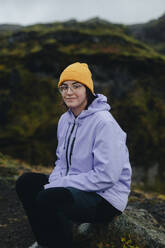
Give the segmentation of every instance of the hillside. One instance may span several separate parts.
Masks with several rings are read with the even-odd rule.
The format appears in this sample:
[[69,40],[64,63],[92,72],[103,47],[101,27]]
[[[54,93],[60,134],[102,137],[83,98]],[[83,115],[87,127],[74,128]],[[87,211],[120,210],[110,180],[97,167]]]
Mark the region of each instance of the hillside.
[[133,37],[148,44],[153,46],[159,53],[165,54],[165,31],[164,33],[165,27],[165,14],[159,18],[155,20],[150,21],[147,23],[141,24],[131,25],[127,27],[127,34],[132,35],[133,35]]
[[39,24],[8,31],[0,33],[0,145],[0,151],[18,158],[22,158],[32,164],[52,164],[55,159],[55,152],[57,143],[56,134],[58,119],[65,109],[61,107],[60,96],[57,89],[57,81],[62,70],[69,64],[76,61],[84,62],[88,63],[93,74],[93,78],[95,85],[95,92],[104,94],[108,97],[108,101],[112,107],[112,113],[119,122],[122,127],[128,134],[128,145],[130,152],[131,165],[144,167],[147,170],[156,164],[158,168],[159,177],[157,183],[159,190],[163,187],[160,181],[164,180],[165,175],[160,172],[164,169],[165,137],[165,75],[164,71],[165,63],[165,55],[157,52],[154,47],[138,40],[133,37],[132,34],[128,34],[126,26],[113,24],[97,18],[85,22],[77,22],[76,20],[60,23]]
[[0,24],[0,32],[1,34],[7,32],[11,32],[9,31],[13,32],[18,30],[22,28],[22,26],[20,25],[6,24]]

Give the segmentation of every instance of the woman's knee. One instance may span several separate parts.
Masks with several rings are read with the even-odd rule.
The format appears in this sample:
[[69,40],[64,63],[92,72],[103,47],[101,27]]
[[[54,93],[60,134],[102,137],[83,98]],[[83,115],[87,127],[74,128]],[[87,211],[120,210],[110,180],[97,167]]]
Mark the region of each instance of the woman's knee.
[[17,193],[18,193],[28,187],[29,187],[32,177],[32,175],[35,173],[29,172],[23,174],[17,179],[16,184],[16,189]]
[[43,173],[39,173],[27,172],[29,173],[25,173],[17,179],[16,184],[16,191],[18,191],[22,189],[27,188],[28,190],[31,189],[36,192],[42,190],[44,185],[48,183],[48,175],[42,174]]
[[73,198],[71,192],[67,189],[62,187],[58,187],[56,188],[52,188],[40,191],[36,199],[36,203],[38,207],[41,206],[45,208],[50,208],[52,207],[54,209],[60,207],[60,208],[68,204],[69,204],[73,203]]

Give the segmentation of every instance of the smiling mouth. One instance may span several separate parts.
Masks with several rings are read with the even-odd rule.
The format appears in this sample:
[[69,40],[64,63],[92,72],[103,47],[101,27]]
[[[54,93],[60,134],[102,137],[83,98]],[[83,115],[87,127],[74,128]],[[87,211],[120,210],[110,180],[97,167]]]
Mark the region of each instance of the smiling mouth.
[[66,98],[66,100],[75,100],[75,98]]

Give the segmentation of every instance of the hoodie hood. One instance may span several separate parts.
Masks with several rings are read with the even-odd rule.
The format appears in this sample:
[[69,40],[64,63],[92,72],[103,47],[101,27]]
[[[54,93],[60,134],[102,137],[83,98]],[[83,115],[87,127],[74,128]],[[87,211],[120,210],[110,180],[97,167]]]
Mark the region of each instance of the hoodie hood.
[[[102,94],[95,94],[95,95],[97,98],[93,100],[93,101],[89,106],[87,110],[83,110],[78,116],[76,119],[80,119],[78,120],[85,118],[90,115],[100,111],[109,111],[111,108],[109,104],[107,102],[107,97]],[[72,120],[75,120],[74,114],[72,112],[70,108],[67,112]]]

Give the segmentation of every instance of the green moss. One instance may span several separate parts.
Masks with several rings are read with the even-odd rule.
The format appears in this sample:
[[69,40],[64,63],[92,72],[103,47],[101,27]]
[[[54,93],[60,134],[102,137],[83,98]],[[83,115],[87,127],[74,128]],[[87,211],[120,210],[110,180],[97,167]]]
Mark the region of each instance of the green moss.
[[41,49],[42,51],[42,46],[41,46],[38,44],[35,45],[35,47],[34,45],[30,51],[31,53],[35,53],[40,51]]
[[56,39],[50,38],[51,39],[46,39],[44,42],[44,44],[55,44],[56,43]]

